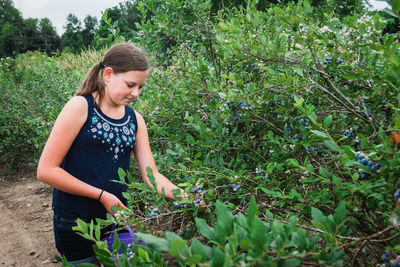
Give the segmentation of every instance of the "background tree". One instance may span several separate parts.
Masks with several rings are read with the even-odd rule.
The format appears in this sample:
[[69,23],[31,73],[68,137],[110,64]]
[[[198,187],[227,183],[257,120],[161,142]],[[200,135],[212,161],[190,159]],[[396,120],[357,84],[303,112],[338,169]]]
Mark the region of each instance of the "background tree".
[[70,52],[77,53],[82,49],[83,45],[83,41],[81,31],[82,33],[82,27],[81,22],[75,14],[69,13],[66,19],[66,23],[64,27],[65,31],[61,37],[61,46],[62,50]]
[[47,54],[59,50],[60,46],[59,36],[58,36],[54,27],[48,18],[39,19],[33,18],[23,19],[19,10],[15,8],[12,1],[8,0],[1,0],[0,3],[0,57],[11,56],[28,51],[38,50],[47,52]]
[[52,24],[50,20],[47,18],[42,18],[39,23],[40,37],[42,38],[43,42],[44,51],[49,55],[53,52],[54,52],[60,49],[60,38],[57,33],[55,28]]
[[84,19],[84,27],[81,33],[84,47],[89,47],[89,46],[94,38],[98,24],[97,18],[94,16],[87,15]]
[[15,51],[17,53],[23,50],[22,45],[22,30],[23,21],[22,16],[19,10],[15,8],[11,0],[0,0],[0,23],[1,27],[0,32],[0,57],[12,56]]

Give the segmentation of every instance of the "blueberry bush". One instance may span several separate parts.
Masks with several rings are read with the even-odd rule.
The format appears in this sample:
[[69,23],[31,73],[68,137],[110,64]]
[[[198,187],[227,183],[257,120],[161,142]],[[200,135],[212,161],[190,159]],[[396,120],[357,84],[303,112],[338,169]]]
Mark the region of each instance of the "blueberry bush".
[[[80,221],[76,228],[83,236],[94,241],[96,254],[104,266],[231,266],[398,266],[400,250],[399,212],[400,164],[399,139],[400,63],[399,33],[382,33],[387,21],[373,11],[356,14],[340,20],[332,13],[325,13],[323,21],[314,15],[314,10],[307,1],[274,6],[262,11],[257,10],[255,1],[249,1],[246,7],[226,9],[211,17],[209,1],[137,1],[137,10],[143,15],[132,41],[145,48],[154,64],[146,86],[133,108],[143,113],[148,126],[153,153],[160,171],[189,194],[189,198],[169,201],[142,183],[133,163],[131,173],[119,172],[120,182],[129,184],[129,190],[123,195],[129,200],[128,208],[117,215],[88,225]],[[56,59],[40,59],[50,67],[47,78],[39,74],[46,64],[35,64],[37,58],[29,54],[1,65],[2,84],[13,85],[12,90],[1,87],[8,94],[7,101],[21,101],[17,90],[27,90],[30,80],[42,81],[30,86],[38,110],[16,118],[10,107],[2,107],[1,129],[5,129],[11,120],[17,122],[15,135],[5,133],[1,151],[11,151],[16,142],[31,143],[39,151],[54,118],[90,65],[100,58],[101,52],[86,51],[78,56],[66,55]],[[99,237],[99,228],[112,223],[122,226],[129,224],[147,246],[137,244],[127,247],[117,241],[111,252]],[[120,40],[118,24],[105,18],[116,41]],[[400,7],[399,1],[392,1],[392,16],[398,15]],[[201,198],[207,203],[206,207],[199,206]],[[154,176],[148,171],[151,182],[155,184]],[[116,253],[122,245],[123,254]]]

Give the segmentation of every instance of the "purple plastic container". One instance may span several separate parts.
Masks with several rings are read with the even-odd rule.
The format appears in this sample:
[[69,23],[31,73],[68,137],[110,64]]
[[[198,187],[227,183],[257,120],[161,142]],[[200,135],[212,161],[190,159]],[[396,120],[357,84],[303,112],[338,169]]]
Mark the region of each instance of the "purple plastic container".
[[[132,230],[129,226],[125,228],[129,231],[127,232],[117,233],[119,239],[122,244],[123,242],[127,248],[130,244],[137,243],[137,244],[145,246],[145,244],[143,241],[139,241],[136,234],[135,233],[134,234]],[[112,225],[112,233],[110,236],[103,239],[102,240],[102,241],[106,241],[108,246],[109,250],[112,251],[112,246],[114,242],[114,225]],[[121,255],[122,251],[122,250],[121,246],[118,251],[118,255]]]

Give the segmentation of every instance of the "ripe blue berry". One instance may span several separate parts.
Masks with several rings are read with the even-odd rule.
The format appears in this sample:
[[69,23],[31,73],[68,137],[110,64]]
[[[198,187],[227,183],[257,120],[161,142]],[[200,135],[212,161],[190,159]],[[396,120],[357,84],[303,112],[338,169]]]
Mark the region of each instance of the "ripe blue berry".
[[332,58],[329,57],[325,57],[325,59],[327,62],[328,63],[332,63]]
[[374,163],[373,161],[368,161],[367,165],[369,169],[370,168],[371,169],[373,167]]
[[363,180],[367,178],[367,173],[363,172],[359,172],[360,178]]
[[400,189],[397,189],[395,193],[394,192],[394,196],[395,200],[399,200],[400,196]]

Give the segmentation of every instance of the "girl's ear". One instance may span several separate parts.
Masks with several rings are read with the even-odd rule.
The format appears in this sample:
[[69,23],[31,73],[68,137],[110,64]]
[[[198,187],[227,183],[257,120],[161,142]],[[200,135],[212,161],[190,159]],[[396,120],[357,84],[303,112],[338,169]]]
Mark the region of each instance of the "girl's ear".
[[103,79],[105,82],[109,82],[110,79],[113,73],[113,69],[110,67],[106,67],[104,70],[103,75]]

